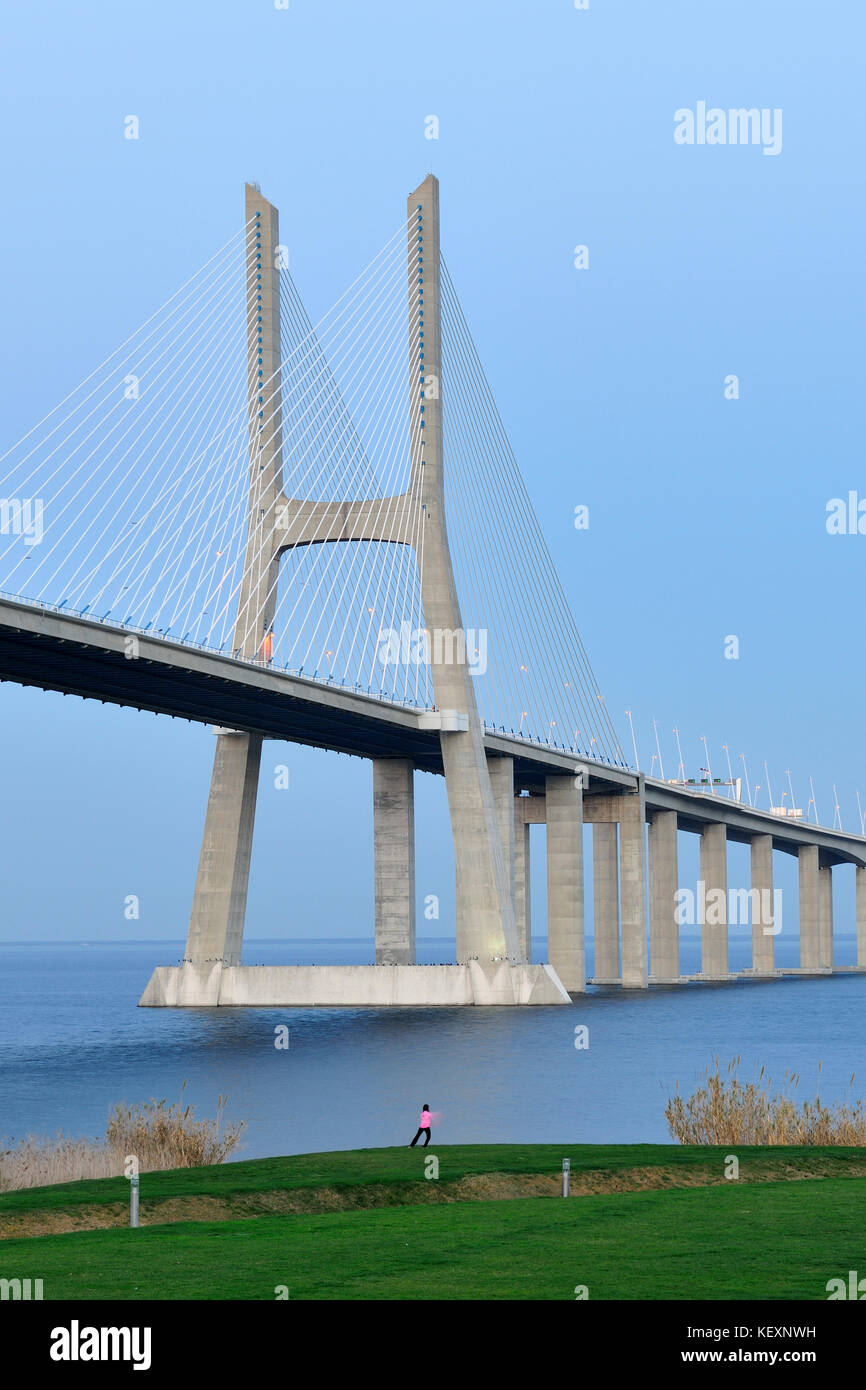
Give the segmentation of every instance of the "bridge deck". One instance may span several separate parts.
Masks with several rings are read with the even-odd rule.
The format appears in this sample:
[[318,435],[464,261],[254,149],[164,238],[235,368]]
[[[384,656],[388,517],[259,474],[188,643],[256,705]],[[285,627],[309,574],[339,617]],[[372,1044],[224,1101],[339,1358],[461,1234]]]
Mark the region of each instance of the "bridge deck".
[[[442,773],[439,732],[419,727],[422,710],[358,691],[232,658],[227,655],[32,604],[0,598],[0,680],[46,689],[367,758],[406,757],[422,770]],[[680,828],[700,832],[706,824],[724,822],[729,839],[746,843],[756,834],[772,834],[774,848],[796,855],[801,845],[818,844],[822,865],[846,862],[866,866],[866,838],[802,822],[787,821],[729,799],[645,779],[647,810],[676,810]],[[499,733],[486,735],[487,750],[515,758],[515,786],[542,796],[547,774],[574,772],[577,763],[589,771],[588,794],[637,788],[639,778],[635,772]],[[137,638],[137,657],[125,655],[130,637]]]

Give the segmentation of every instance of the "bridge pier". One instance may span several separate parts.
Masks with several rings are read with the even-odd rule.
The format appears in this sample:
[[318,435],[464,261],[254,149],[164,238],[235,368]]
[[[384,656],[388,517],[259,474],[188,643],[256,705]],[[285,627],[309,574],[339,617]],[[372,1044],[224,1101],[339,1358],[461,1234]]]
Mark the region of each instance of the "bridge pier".
[[[282,446],[280,398],[280,299],[276,249],[279,243],[278,213],[253,185],[245,187],[246,225],[255,225],[256,255],[247,259],[246,274],[249,475],[247,509],[247,533],[233,641],[235,655],[266,664],[275,607],[278,564],[275,530],[277,502],[282,493]],[[217,960],[228,966],[240,965],[262,738],[225,729],[218,736],[185,956],[197,968]],[[277,399],[267,432],[257,403],[264,373]]]
[[[517,915],[516,900],[516,858],[514,788],[514,766],[512,758],[487,755],[487,766],[505,862],[505,871],[516,919]],[[528,958],[523,948],[519,924],[517,930],[519,960],[524,960]]]
[[866,868],[856,865],[855,870],[855,887],[857,947],[857,964],[859,968],[866,969]]
[[[472,676],[465,661],[456,660],[432,643],[430,667],[437,710],[457,713],[463,727],[442,731],[440,738],[455,857],[456,923],[458,961],[477,960],[486,969],[506,960],[520,964],[515,917],[512,871],[503,854],[504,814],[497,815]],[[421,569],[421,597],[426,627],[432,632],[464,633],[447,532],[442,407],[441,269],[438,181],[431,173],[407,199],[408,316],[411,380],[418,383],[418,394],[410,403],[410,454],[414,483],[424,496],[423,565]]]
[[[522,940],[518,939],[515,908],[517,893],[513,759],[488,757],[467,659],[434,638],[430,662],[437,723],[454,847],[457,965],[432,970],[415,965],[413,767],[408,760],[374,758],[375,946],[378,967],[280,968],[272,972],[239,967],[261,739],[226,733],[218,743],[185,967],[156,971],[141,1001],[144,1005],[211,1004],[568,1004],[568,994],[551,965],[528,965],[529,904],[527,843],[522,839]],[[246,187],[246,220],[256,246],[247,263],[247,309],[249,464],[246,543],[232,650],[235,657],[267,666],[271,660],[280,556],[289,550],[322,541],[417,545],[417,534],[381,518],[384,500],[420,516],[424,563],[419,567],[422,611],[429,631],[465,637],[447,536],[440,380],[442,375],[438,181],[430,174],[407,201],[407,227],[409,480],[400,496],[347,502],[285,496],[283,489],[278,211],[251,184]],[[584,988],[581,862],[579,907],[564,864],[554,876],[554,903],[561,897],[561,953],[572,988]],[[562,823],[564,840],[574,833]]]
[[830,865],[819,867],[818,874],[818,911],[819,933],[819,964],[822,970],[832,971],[834,962],[832,869]]
[[[646,826],[645,777],[639,773],[637,789],[633,791],[625,789],[614,794],[594,794],[584,798],[585,819],[594,825],[614,823],[618,827],[619,849],[619,895],[621,930],[621,983],[624,988],[646,988],[648,983],[647,943]],[[603,978],[596,973],[595,978]]]
[[700,877],[704,886],[703,907],[704,920],[701,925],[702,964],[701,975],[710,979],[725,979],[729,977],[728,949],[727,865],[727,849],[726,826],[720,822],[704,825],[700,841]]
[[261,737],[219,730],[217,734],[217,743],[184,959],[200,968],[220,964],[235,966],[240,964],[262,742]]
[[595,822],[592,828],[593,858],[593,885],[594,981],[601,983],[621,983],[621,971],[619,941],[619,891],[617,858],[618,850],[617,822]]
[[[774,934],[764,928],[777,925],[772,914],[774,910],[773,883],[773,845],[772,834],[752,835],[750,842],[752,941],[752,971],[759,974],[774,974],[775,970]],[[755,892],[759,906],[756,914],[755,908]]]
[[676,983],[680,978],[679,957],[679,931],[676,916],[676,896],[678,885],[678,842],[677,837],[678,817],[676,811],[656,811],[650,818],[648,836],[650,905],[650,964],[651,978],[656,982]]
[[416,960],[414,806],[414,770],[410,759],[373,759],[374,886],[375,898],[375,957],[377,965],[413,965]]
[[637,792],[625,792],[618,798],[621,804],[619,825],[620,847],[620,892],[622,931],[622,983],[624,988],[646,988],[648,983],[647,939],[646,862],[646,814],[644,777],[640,776]]
[[801,845],[798,851],[800,968],[804,970],[817,972],[821,968],[819,924],[819,851],[817,845]]
[[583,839],[582,789],[578,777],[561,775],[546,777],[548,912],[548,960],[568,992],[584,992],[586,985],[584,921]]
[[532,958],[531,923],[531,891],[530,870],[531,866],[530,845],[530,824],[525,822],[522,802],[528,798],[515,797],[513,806],[514,818],[514,884],[515,914],[519,949],[525,961],[530,962]]

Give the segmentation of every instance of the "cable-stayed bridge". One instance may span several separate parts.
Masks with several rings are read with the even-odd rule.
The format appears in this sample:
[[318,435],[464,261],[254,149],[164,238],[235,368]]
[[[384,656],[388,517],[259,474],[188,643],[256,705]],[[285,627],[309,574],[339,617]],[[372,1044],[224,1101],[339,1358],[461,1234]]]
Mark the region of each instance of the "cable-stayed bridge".
[[[188,718],[215,728],[216,750],[184,964],[156,969],[143,1004],[358,1004],[563,1003],[585,988],[583,825],[593,824],[594,980],[636,987],[679,978],[677,830],[700,834],[702,882],[712,909],[702,919],[702,978],[729,978],[727,840],[751,844],[752,974],[774,974],[773,849],[799,856],[800,970],[833,969],[832,867],[855,864],[859,967],[866,967],[866,840],[648,779],[627,764],[534,514],[439,245],[438,182],[430,175],[408,199],[405,220],[337,303],[313,325],[289,271],[274,206],[247,184],[244,227],[146,323],[2,458],[0,678]],[[376,967],[242,967],[240,963],[262,741],[270,736],[350,753],[373,760]],[[446,781],[455,855],[457,965],[420,967],[415,963],[414,770],[441,772]],[[548,963],[531,962],[529,853],[531,824],[547,824]]]

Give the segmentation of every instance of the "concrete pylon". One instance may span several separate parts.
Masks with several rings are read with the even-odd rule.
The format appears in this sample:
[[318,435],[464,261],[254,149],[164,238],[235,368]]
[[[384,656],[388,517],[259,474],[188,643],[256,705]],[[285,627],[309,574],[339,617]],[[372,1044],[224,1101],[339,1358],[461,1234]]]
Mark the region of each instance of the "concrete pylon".
[[[287,497],[283,485],[278,214],[254,186],[246,185],[246,221],[252,244],[247,263],[249,478],[247,535],[233,644],[233,655],[246,661],[271,661],[280,557],[290,549],[320,543],[371,541],[397,545],[414,544],[417,539],[407,518],[419,501],[423,520],[422,606],[428,634],[431,672],[455,854],[457,954],[461,965],[442,984],[437,1000],[480,1003],[568,1003],[568,996],[553,967],[527,965],[528,945],[518,940],[515,905],[513,765],[496,766],[494,793],[473,686],[446,528],[441,389],[442,375],[438,182],[431,174],[408,199],[409,448],[410,472],[407,490],[397,496],[334,502]],[[158,968],[142,998],[142,1004],[160,1006],[261,1002],[271,991],[308,988],[288,966],[275,986],[239,967],[262,740],[240,732],[219,730],[184,966],[176,975],[170,967]],[[376,959],[389,963],[393,978],[377,971],[357,983],[348,967],[314,988],[319,1002],[333,989],[335,1002],[416,1002],[421,985],[401,968],[414,962],[414,892],[412,764],[404,759],[374,767],[374,840],[376,856]],[[523,880],[525,935],[529,929],[528,880]]]
[[[515,821],[514,758],[487,755],[487,764],[500,832],[510,893],[514,911],[517,937],[517,958],[521,961],[529,960],[518,914],[517,895],[517,829]],[[525,859],[525,846],[521,844],[522,858]],[[526,886],[524,881],[521,886],[523,895]],[[525,868],[522,862],[521,871]]]
[[820,969],[819,907],[819,853],[817,845],[801,845],[798,852],[799,917],[800,937],[800,967],[805,970],[816,971]]
[[773,887],[773,845],[772,834],[752,835],[750,842],[752,941],[752,969],[757,973],[773,973],[775,969],[774,934],[769,928],[775,927]]
[[568,992],[584,992],[586,985],[584,922],[583,842],[582,788],[578,777],[554,775],[546,778],[547,857],[548,881],[548,960]]
[[728,926],[726,828],[721,822],[704,825],[700,839],[700,876],[704,886],[704,920],[701,925],[702,954],[701,975],[710,979],[728,977]]
[[410,759],[373,759],[374,880],[375,888],[375,955],[377,964],[414,964],[416,959],[415,916],[414,771]]
[[[465,640],[461,643],[429,642],[431,671],[436,709],[465,715],[467,729],[440,733],[440,739],[455,854],[457,960],[520,960],[510,872],[506,864],[472,681],[467,660],[453,660],[454,648],[465,653]],[[407,199],[409,271],[410,380],[419,383],[417,399],[410,408],[411,456],[416,475],[423,469],[424,547],[420,590],[427,633],[463,633],[463,625],[450,555],[446,524],[443,450],[441,308],[438,180],[431,174]]]
[[619,887],[617,853],[617,823],[596,822],[592,827],[593,863],[593,919],[594,959],[593,978],[598,983],[617,983],[621,981],[619,938]]
[[822,969],[833,970],[834,948],[832,870],[831,866],[826,865],[819,868],[818,876],[819,892],[818,896],[819,914],[819,964]]
[[855,870],[855,904],[857,943],[857,964],[859,968],[866,969],[866,868],[856,865]]
[[[247,537],[233,644],[234,655],[249,660],[268,661],[275,604],[278,555],[276,528],[279,501],[283,498],[280,359],[279,235],[277,211],[252,184],[245,185],[245,214],[248,233],[246,275],[249,478]],[[200,969],[218,963],[231,967],[240,963],[262,742],[261,736],[219,730],[185,954],[186,960]]]
[[676,811],[655,811],[649,821],[648,840],[650,904],[650,968],[652,978],[658,982],[676,982],[679,978],[679,932],[676,916],[676,895],[678,887],[678,819]]
[[647,935],[646,848],[646,832],[645,777],[640,773],[638,791],[622,793],[618,799],[620,806],[619,830],[620,842],[620,890],[622,969],[622,984],[624,988],[646,988],[648,983]]
[[514,890],[515,910],[519,949],[524,960],[529,963],[532,958],[531,923],[531,849],[530,826],[525,820],[522,802],[526,798],[514,797]]
[[[621,929],[621,985],[626,988],[646,988],[648,983],[647,939],[646,842],[646,811],[645,778],[640,774],[636,791],[624,790],[614,794],[592,794],[585,797],[583,803],[584,819],[595,827],[616,822],[619,833],[619,898]],[[615,975],[603,977],[612,983],[617,979]],[[595,978],[601,979],[597,967]],[[612,906],[606,910],[612,914],[614,910]],[[612,901],[615,885],[610,895]]]

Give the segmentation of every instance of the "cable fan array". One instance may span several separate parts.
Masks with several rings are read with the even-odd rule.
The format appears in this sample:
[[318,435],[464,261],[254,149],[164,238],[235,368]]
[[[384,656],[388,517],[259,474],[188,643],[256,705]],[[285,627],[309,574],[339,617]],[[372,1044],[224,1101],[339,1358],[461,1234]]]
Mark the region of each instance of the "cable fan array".
[[[0,586],[7,594],[186,643],[237,655],[236,628],[245,565],[272,560],[272,529],[250,526],[251,438],[280,450],[285,509],[293,525],[255,622],[274,609],[264,660],[290,671],[424,709],[434,704],[421,593],[424,554],[423,468],[416,466],[419,400],[409,346],[417,330],[407,291],[419,254],[404,222],[333,307],[313,326],[287,268],[279,267],[280,326],[279,367],[250,394],[249,337],[258,311],[248,291],[248,275],[260,255],[254,217],[130,338],[0,460],[0,503],[5,523],[0,536]],[[613,762],[625,762],[523,484],[448,271],[442,263],[442,404],[449,532],[467,649],[479,711],[488,727]],[[38,502],[39,536],[26,524]]]
[[285,275],[281,287],[283,332],[290,346],[282,372],[282,427],[285,493],[293,502],[366,502],[369,540],[345,540],[343,509],[309,510],[281,561],[274,628],[276,660],[320,679],[350,679],[359,689],[428,707],[433,703],[429,666],[419,656],[418,636],[424,629],[419,572],[423,554],[423,512],[419,469],[412,470],[412,442],[417,436],[417,391],[412,391],[407,312],[407,233],[404,225],[379,255],[352,297],[312,328],[292,279]]
[[450,547],[467,641],[473,633],[477,652],[476,700],[487,725],[493,729],[620,765],[627,765],[527,492],[444,259],[442,263],[442,354],[444,459]]
[[197,642],[222,644],[225,629],[216,616],[226,611],[240,577],[241,548],[233,536],[232,513],[247,493],[248,467],[245,453],[236,447],[236,421],[240,411],[246,428],[247,400],[245,271],[254,253],[251,225],[235,236],[130,338],[2,458],[6,470],[0,483],[3,496],[38,501],[45,535],[38,547],[24,534],[7,536],[1,582],[5,591],[109,621]]

